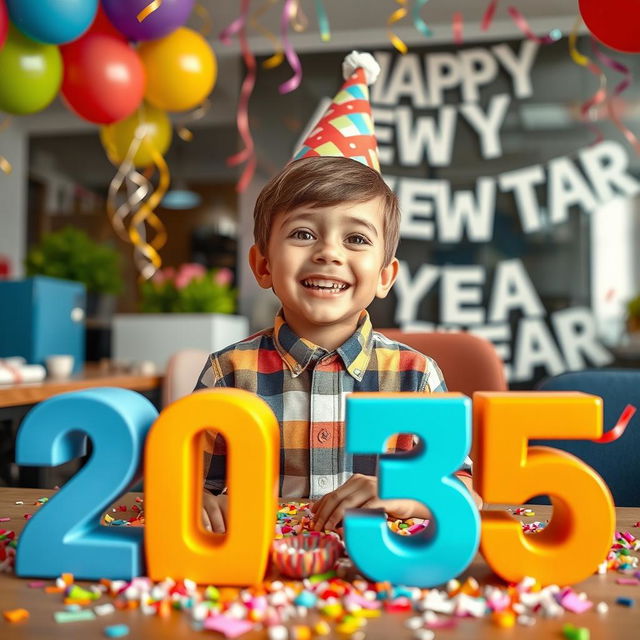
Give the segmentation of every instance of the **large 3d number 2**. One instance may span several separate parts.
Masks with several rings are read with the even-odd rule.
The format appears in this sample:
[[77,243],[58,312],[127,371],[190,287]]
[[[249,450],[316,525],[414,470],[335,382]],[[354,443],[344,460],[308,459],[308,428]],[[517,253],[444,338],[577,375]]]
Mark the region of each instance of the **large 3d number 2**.
[[371,579],[420,587],[432,587],[459,575],[471,562],[479,546],[480,522],[478,512],[467,489],[453,474],[462,464],[469,450],[471,431],[469,398],[458,394],[417,394],[401,393],[383,394],[355,393],[347,398],[347,449],[351,454],[381,454],[389,437],[397,433],[413,433],[421,439],[414,450],[405,454],[382,455],[379,465],[379,496],[383,499],[412,499],[424,503],[432,512],[435,522],[423,532],[410,537],[397,535],[389,530],[383,514],[372,514],[364,510],[349,510],[345,519],[345,539],[348,552],[358,568]]
[[574,392],[513,392],[509,393],[474,393],[474,485],[487,503],[521,504],[538,495],[549,495],[553,506],[553,515],[549,524],[539,533],[524,536],[520,523],[504,511],[483,511],[481,552],[494,571],[506,580],[516,582],[527,576],[532,576],[544,584],[573,584],[591,575],[605,558],[610,547],[615,521],[612,496],[602,478],[590,467],[569,453],[543,446],[527,447],[528,439],[596,439],[602,435],[602,398]]
[[[202,391],[178,400],[163,411],[149,434],[145,455],[145,517],[146,529],[145,546],[149,576],[154,579],[173,578],[188,578],[202,584],[211,583],[233,585],[257,584],[263,580],[274,532],[279,470],[279,430],[278,423],[270,407],[254,394],[238,389],[227,388]],[[199,445],[202,432],[207,429],[220,433],[225,438],[227,451],[228,518],[226,535],[206,532],[202,524],[203,453]],[[166,519],[170,511],[176,516],[168,526]],[[250,511],[251,527],[245,526]]]
[[147,399],[132,391],[113,388],[97,388],[59,395],[37,405],[24,420],[18,433],[16,445],[16,461],[18,465],[56,466],[84,455],[87,449],[87,436],[92,440],[93,451],[89,460],[54,496],[33,515],[21,535],[16,557],[16,573],[20,576],[55,577],[66,571],[84,579],[114,578],[128,579],[143,574],[142,530],[137,528],[115,528],[100,526],[100,514],[140,479],[140,464],[146,434],[158,413]]

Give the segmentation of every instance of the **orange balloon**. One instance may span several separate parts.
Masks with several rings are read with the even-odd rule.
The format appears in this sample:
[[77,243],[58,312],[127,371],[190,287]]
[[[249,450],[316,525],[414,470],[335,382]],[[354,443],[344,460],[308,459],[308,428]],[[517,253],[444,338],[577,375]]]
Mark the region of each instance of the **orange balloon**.
[[[224,388],[203,391],[184,397],[164,409],[152,427],[145,446],[145,547],[148,574],[152,579],[160,580],[168,576],[178,579],[190,578],[198,583],[237,586],[260,583],[264,577],[274,532],[279,471],[279,430],[278,423],[270,407],[256,395],[240,389]],[[227,449],[227,484],[229,488],[227,530],[225,534],[208,533],[202,525],[203,453],[199,446],[202,433],[209,428],[225,437]],[[174,516],[167,527],[167,516],[170,512]]]
[[180,27],[163,38],[142,43],[139,47],[138,52],[146,70],[147,82],[145,97],[147,101],[160,109],[171,111],[183,111],[191,109],[202,103],[213,89],[217,76],[217,64],[214,52],[206,40],[197,32],[185,27]]
[[527,447],[529,439],[598,439],[602,434],[602,398],[575,392],[523,392],[497,393],[481,392],[474,394],[474,486],[486,503],[520,504],[537,495],[549,495],[553,506],[552,519],[542,531],[533,535],[525,535],[519,522],[506,511],[483,511],[480,551],[493,570],[507,581],[517,582],[530,575],[543,584],[574,584],[594,573],[609,551],[615,525],[615,516],[612,496],[603,480],[593,469],[571,454],[548,447]]

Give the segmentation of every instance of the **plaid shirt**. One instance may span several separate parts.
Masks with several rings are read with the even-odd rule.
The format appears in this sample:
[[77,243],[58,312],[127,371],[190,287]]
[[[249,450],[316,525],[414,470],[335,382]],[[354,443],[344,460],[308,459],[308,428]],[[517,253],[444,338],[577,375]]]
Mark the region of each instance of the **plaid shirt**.
[[[354,456],[345,452],[345,396],[353,392],[424,392],[447,391],[441,371],[432,359],[407,346],[388,339],[373,330],[367,311],[362,311],[356,332],[335,351],[329,352],[294,334],[279,311],[274,326],[211,355],[198,380],[195,390],[216,387],[237,387],[255,393],[268,403],[279,423],[281,443],[280,456],[280,496],[286,499],[304,497],[315,499],[338,488],[354,473],[376,475],[377,456]],[[224,489],[226,452],[224,438],[210,438],[205,455],[205,487],[216,494]],[[410,450],[414,443],[410,433],[397,436],[388,452]]]

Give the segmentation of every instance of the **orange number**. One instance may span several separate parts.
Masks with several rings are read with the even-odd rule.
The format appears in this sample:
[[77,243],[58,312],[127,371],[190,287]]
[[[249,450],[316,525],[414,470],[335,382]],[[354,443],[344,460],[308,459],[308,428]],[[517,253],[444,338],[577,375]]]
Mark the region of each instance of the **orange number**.
[[[200,583],[235,585],[257,584],[262,581],[267,565],[270,544],[273,538],[279,468],[279,432],[277,420],[268,405],[254,394],[231,388],[202,391],[178,400],[163,411],[152,427],[146,443],[145,460],[145,546],[148,575],[157,581],[168,576],[175,578],[188,578]],[[203,475],[202,451],[199,445],[202,432],[209,429],[224,435],[227,447],[227,484],[230,488],[226,535],[206,532],[201,522]]]
[[475,393],[473,402],[475,451],[474,486],[487,503],[522,504],[536,495],[549,494],[553,507],[552,519],[542,532],[524,535],[520,523],[504,511],[483,511],[480,551],[493,570],[505,580],[516,582],[528,575],[543,583],[574,584],[591,575],[605,558],[610,547],[615,523],[614,505],[610,492],[601,477],[590,467],[571,454],[548,447],[538,446],[527,448],[528,440],[536,438],[595,439],[602,435],[602,400],[598,397],[575,392],[513,392],[509,393]]

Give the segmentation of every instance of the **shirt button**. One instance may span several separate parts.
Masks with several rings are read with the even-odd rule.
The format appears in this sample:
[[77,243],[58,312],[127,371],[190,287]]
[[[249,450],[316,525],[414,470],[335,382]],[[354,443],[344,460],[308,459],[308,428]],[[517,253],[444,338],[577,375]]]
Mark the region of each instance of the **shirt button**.
[[318,481],[318,483],[321,488],[325,488],[327,485],[327,479],[324,477],[320,477]]
[[300,364],[296,364],[294,367],[294,371],[295,373],[299,373],[301,372],[302,368]]
[[330,435],[330,434],[327,429],[322,429],[318,434],[317,438],[319,442],[325,442],[329,439]]
[[361,370],[358,368],[354,369],[354,371],[355,375],[359,375],[361,374]]

